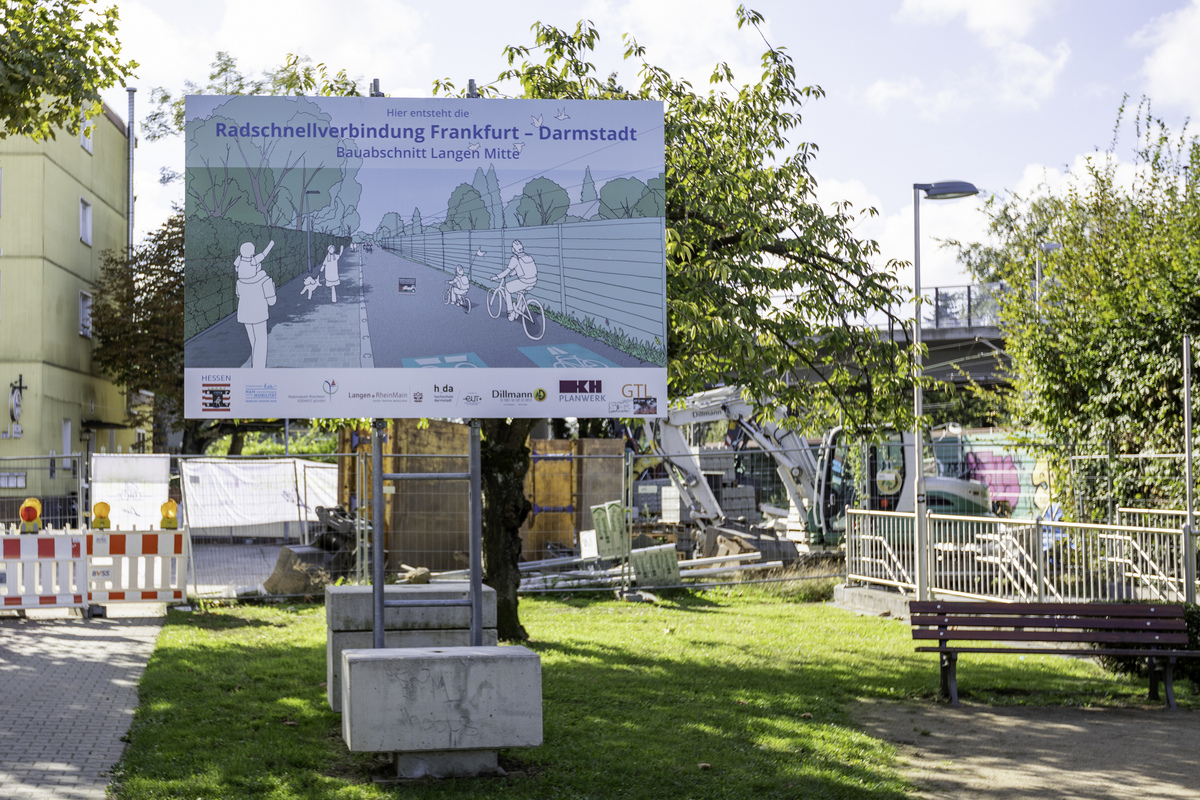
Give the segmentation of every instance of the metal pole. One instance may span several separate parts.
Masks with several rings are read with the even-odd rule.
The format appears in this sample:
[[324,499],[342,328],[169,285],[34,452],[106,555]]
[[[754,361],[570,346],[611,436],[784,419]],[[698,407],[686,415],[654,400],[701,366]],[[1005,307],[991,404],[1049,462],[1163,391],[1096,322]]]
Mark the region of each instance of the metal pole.
[[1185,477],[1186,516],[1183,528],[1183,546],[1186,582],[1185,598],[1188,603],[1195,603],[1197,570],[1192,534],[1194,509],[1193,504],[1193,448],[1191,404],[1192,400],[1191,385],[1191,348],[1190,335],[1184,335],[1183,340],[1184,398]]
[[386,420],[374,418],[372,426],[372,541],[370,554],[372,562],[373,612],[373,648],[385,648],[384,629],[385,572],[384,553],[384,536],[383,455],[383,432],[386,428]]
[[921,308],[919,207],[920,191],[915,185],[913,190],[914,208],[914,302],[915,306],[914,325],[914,446],[913,482],[914,490],[914,518],[917,582],[917,595],[920,600],[926,600],[930,598],[929,586],[927,524],[925,517],[925,486],[922,455],[923,435],[921,423],[923,398],[920,380],[923,372],[921,345]]
[[134,158],[136,139],[134,132],[134,100],[137,89],[133,87],[127,87],[128,99],[127,141],[128,153],[127,157],[128,175],[127,200],[128,252],[131,256],[134,245]]
[[481,421],[473,418],[470,422],[469,464],[470,504],[470,584],[471,606],[471,646],[482,646],[483,613],[482,568],[482,502],[481,479]]
[[290,456],[290,418],[285,418],[285,456]]

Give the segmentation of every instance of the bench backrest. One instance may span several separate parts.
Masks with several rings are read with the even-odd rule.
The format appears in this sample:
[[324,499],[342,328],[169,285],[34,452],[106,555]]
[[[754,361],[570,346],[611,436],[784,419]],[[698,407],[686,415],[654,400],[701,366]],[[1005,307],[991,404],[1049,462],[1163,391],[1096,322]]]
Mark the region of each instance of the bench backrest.
[[909,605],[913,638],[917,640],[1078,643],[1115,643],[1156,646],[1187,646],[1188,640],[1182,605],[1163,604],[1059,603],[1002,603],[935,601],[917,601]]

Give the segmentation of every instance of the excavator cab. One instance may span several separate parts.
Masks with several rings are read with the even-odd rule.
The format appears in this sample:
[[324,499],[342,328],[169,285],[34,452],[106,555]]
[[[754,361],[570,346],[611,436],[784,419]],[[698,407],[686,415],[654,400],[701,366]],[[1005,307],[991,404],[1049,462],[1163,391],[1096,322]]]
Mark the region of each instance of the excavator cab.
[[828,432],[821,446],[817,487],[819,517],[818,524],[827,543],[832,543],[844,536],[846,528],[846,507],[855,505],[857,494],[853,469],[851,465],[848,439],[844,437],[842,428],[838,427]]

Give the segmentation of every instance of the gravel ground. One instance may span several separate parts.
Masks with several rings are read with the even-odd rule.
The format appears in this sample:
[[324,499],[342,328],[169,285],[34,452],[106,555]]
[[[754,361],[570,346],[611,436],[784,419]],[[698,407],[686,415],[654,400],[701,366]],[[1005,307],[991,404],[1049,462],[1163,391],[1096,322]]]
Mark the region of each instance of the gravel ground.
[[1011,798],[1112,798],[1154,800],[1161,798],[1200,798],[1200,713],[1189,711],[1168,712],[1158,705],[1141,708],[1010,707],[1000,708],[966,705],[956,708],[943,704],[874,702],[859,702],[854,712],[857,723],[871,735],[895,744],[901,772],[914,784],[917,797],[941,800],[1007,800]]

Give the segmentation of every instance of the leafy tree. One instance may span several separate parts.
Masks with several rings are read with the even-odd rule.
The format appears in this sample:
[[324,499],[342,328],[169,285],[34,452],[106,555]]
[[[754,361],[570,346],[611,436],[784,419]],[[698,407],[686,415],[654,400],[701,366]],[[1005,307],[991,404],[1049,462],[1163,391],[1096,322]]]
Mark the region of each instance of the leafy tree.
[[[626,91],[609,72],[603,80],[590,60],[599,36],[590,23],[580,22],[571,32],[535,23],[533,45],[506,47],[509,66],[497,80],[518,82],[525,97],[555,99],[659,100],[664,102],[667,170],[664,181],[667,241],[669,383],[676,398],[724,382],[740,381],[751,398],[776,398],[796,412],[795,424],[813,430],[843,417],[851,427],[882,421],[907,422],[911,368],[907,350],[882,339],[864,320],[867,314],[899,303],[894,263],[878,270],[870,262],[879,255],[877,243],[854,238],[857,216],[846,203],[827,209],[817,205],[809,164],[816,147],[792,142],[804,103],[823,94],[819,87],[797,85],[792,61],[783,49],[769,45],[763,56],[763,75],[757,83],[739,87],[727,65],[717,65],[712,80],[723,88],[703,94],[644,60],[644,50],[628,37],[625,58],[641,64],[641,87]],[[520,525],[529,509],[521,489],[528,466],[527,439],[533,420],[484,420],[483,433],[493,463],[511,465],[500,483],[484,485],[491,511],[485,508],[485,548],[503,563],[484,559],[490,585],[497,590],[500,636],[524,638],[516,616]],[[758,28],[764,18],[742,7],[737,14],[738,25]],[[790,299],[777,305],[771,297],[786,293]],[[499,470],[485,471],[485,480],[497,480]]]
[[[1044,185],[1031,196],[991,200],[986,208],[993,244],[958,245],[977,276],[1004,279],[1009,287],[1001,311],[1008,352],[1012,359],[1013,391],[1006,397],[1013,416],[1057,443],[1073,442],[1079,450],[1122,453],[1179,452],[1183,438],[1182,336],[1200,336],[1200,194],[1200,142],[1184,130],[1176,133],[1153,115],[1145,102],[1136,114],[1137,141],[1131,170],[1116,159],[1116,136],[1108,151],[1096,153],[1068,178],[1067,188],[1056,191]],[[1116,487],[1120,497],[1178,501],[1183,494],[1178,465],[1159,458],[1117,462]],[[1061,243],[1061,250],[1040,256],[1043,276],[1040,288],[1034,283],[1035,259],[1045,241]]]
[[665,215],[666,203],[665,176],[659,176],[648,181],[642,195],[634,206],[634,215],[638,217],[656,217]]
[[552,225],[560,221],[565,216],[570,205],[570,199],[565,190],[555,182],[545,177],[538,177],[528,182],[525,186],[519,200],[516,211],[524,226]]
[[646,184],[636,178],[615,178],[605,183],[602,187],[599,194],[599,216],[604,219],[629,219],[642,216],[634,210],[647,188]]
[[4,119],[0,139],[9,135],[28,136],[36,140],[53,139],[57,128],[65,128],[72,134],[79,134],[82,116],[95,114],[101,103],[101,91],[117,84],[134,72],[137,62],[119,60],[120,44],[117,38],[118,9],[114,7],[92,10],[98,0],[4,0],[2,7],[3,34],[0,38],[0,114]]
[[448,202],[446,217],[440,228],[444,231],[482,229],[491,227],[490,216],[479,191],[469,184],[463,183],[454,189]]
[[[107,251],[102,255],[100,276],[93,299],[94,346],[92,356],[95,366],[127,392],[147,391],[154,393],[153,420],[138,420],[152,423],[155,452],[166,452],[169,431],[183,429],[183,453],[203,453],[210,443],[223,436],[244,434],[247,426],[230,421],[185,421],[182,417],[184,405],[182,324],[184,293],[184,217],[178,208],[165,223],[129,253]],[[279,425],[259,423],[252,427],[269,430]]]

